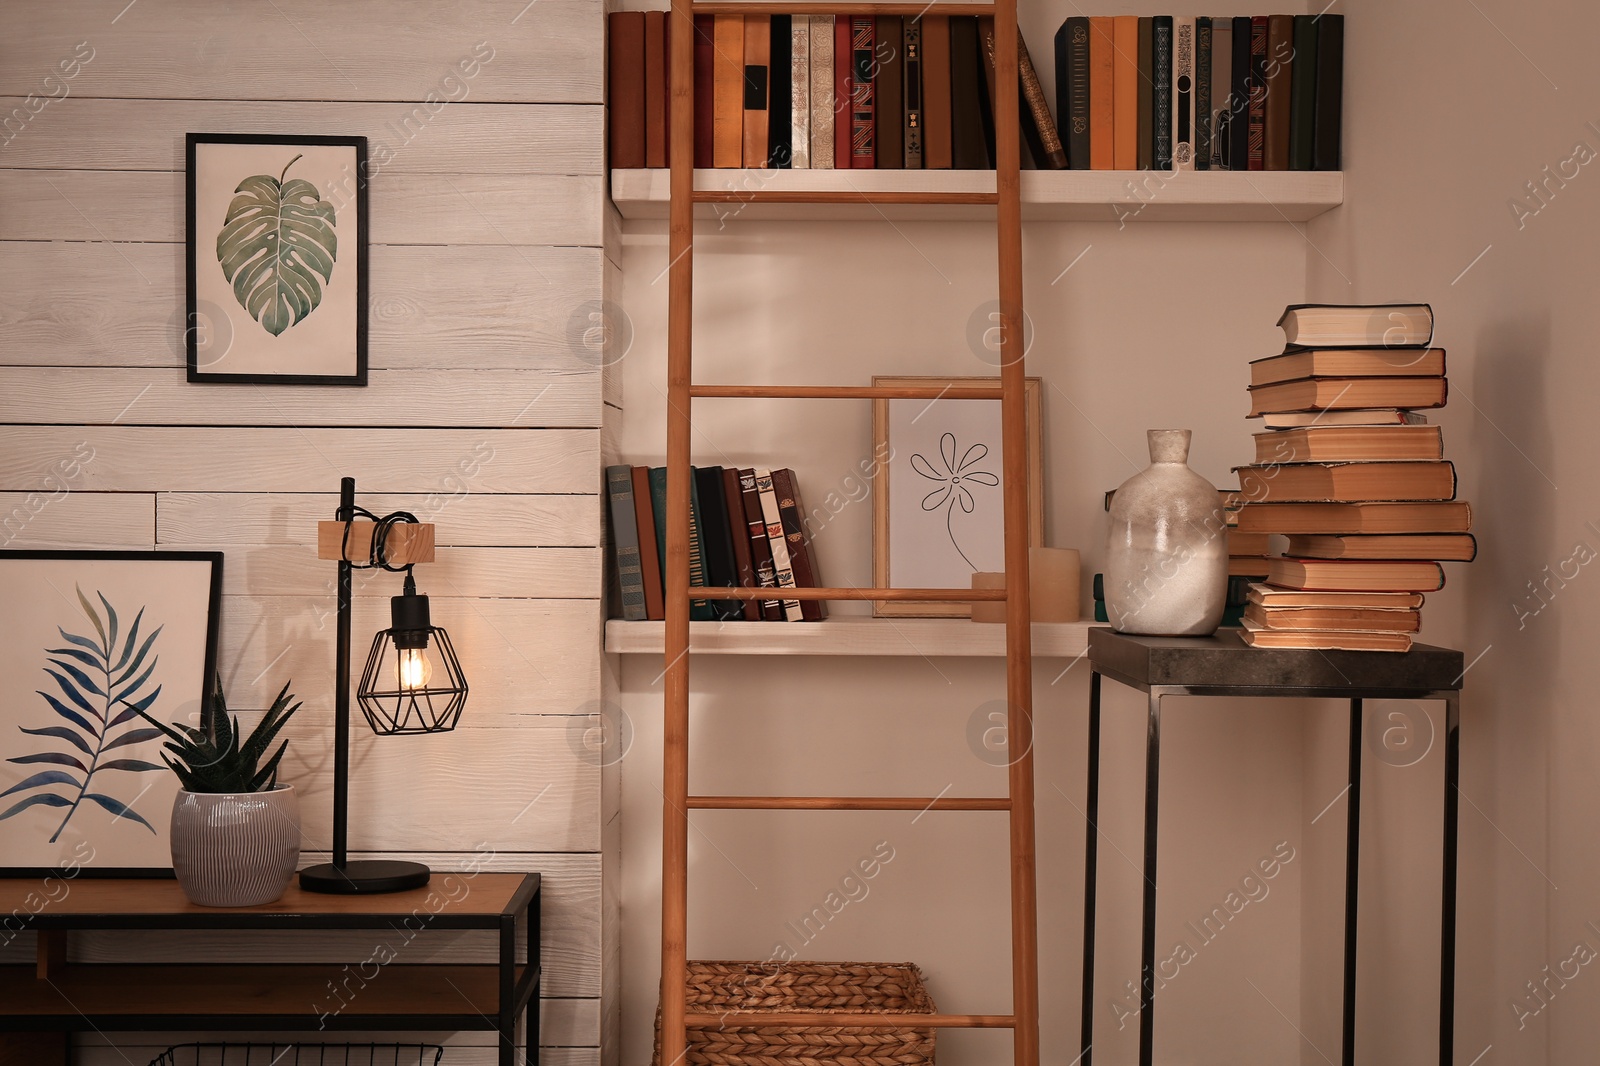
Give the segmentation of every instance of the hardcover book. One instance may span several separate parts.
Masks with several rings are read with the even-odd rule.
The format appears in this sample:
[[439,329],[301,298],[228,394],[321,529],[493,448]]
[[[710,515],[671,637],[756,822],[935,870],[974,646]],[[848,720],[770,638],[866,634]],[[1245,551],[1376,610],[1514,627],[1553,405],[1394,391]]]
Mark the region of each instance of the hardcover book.
[[1268,16],[1252,16],[1251,21],[1249,81],[1248,85],[1249,115],[1248,170],[1265,170],[1265,139],[1268,61]]
[[[773,470],[773,483],[796,587],[803,588],[821,588],[819,571],[806,534],[804,521],[805,509],[801,501],[796,478],[790,469]],[[826,603],[819,600],[800,600],[802,616],[805,621],[820,621],[826,618]]]
[[743,162],[744,70],[745,57],[744,36],[744,15],[714,15],[713,95],[713,148],[714,166],[721,168],[740,168]]
[[1468,532],[1471,527],[1471,511],[1467,501],[1384,503],[1249,503],[1238,511],[1238,528],[1244,532],[1295,534],[1363,534]]
[[1353,378],[1313,378],[1255,387],[1249,390],[1252,406],[1250,417],[1271,413],[1311,411],[1330,409],[1404,408],[1437,408],[1445,405],[1447,397],[1447,379],[1440,377],[1387,377]]
[[791,78],[790,83],[791,165],[793,169],[810,169],[812,164],[811,145],[811,16],[796,14],[791,16]]
[[770,56],[772,27],[770,15],[745,15],[744,42],[742,157],[744,168],[767,169],[768,163],[770,122],[769,117]]
[[1263,156],[1265,170],[1289,170],[1289,139],[1293,75],[1295,59],[1293,15],[1272,15],[1267,18],[1268,26]]
[[876,20],[874,55],[874,130],[876,166],[881,169],[903,169],[905,165],[905,131],[903,21],[899,16],[878,16]]
[[[764,469],[755,469],[755,479],[765,525],[765,530],[773,558],[777,588],[781,591],[798,587],[796,582],[771,471]],[[782,604],[785,619],[794,622],[805,620],[800,600],[783,599]]]
[[1229,96],[1229,144],[1228,157],[1230,170],[1249,170],[1250,110],[1253,58],[1252,51],[1254,35],[1253,19],[1249,17],[1233,17],[1232,22],[1231,62],[1231,88]]
[[1231,135],[1230,121],[1232,85],[1233,41],[1231,18],[1221,17],[1212,19],[1211,112],[1211,165],[1213,169],[1230,169]]
[[876,91],[875,17],[858,15],[851,18],[851,35],[852,57],[850,89],[851,99],[851,167],[858,169],[874,169],[876,162]]
[[618,603],[617,616],[625,620],[643,621],[647,618],[635,512],[633,505],[633,490],[631,470],[628,466],[611,466],[606,468],[612,548],[612,581]]
[[1173,154],[1174,108],[1172,100],[1174,47],[1174,21],[1172,16],[1153,16],[1152,134],[1153,138],[1152,165],[1157,171],[1170,172],[1173,168]]
[[645,44],[644,67],[645,167],[656,168],[667,166],[667,155],[668,87],[666,75],[666,11],[644,11]]
[[834,169],[851,169],[853,165],[853,84],[854,62],[852,43],[852,16],[839,14],[834,21],[834,105],[835,109],[834,128]]
[[1050,113],[1045,93],[1025,42],[1018,31],[1018,56],[1021,97],[1019,108],[1024,133],[1036,167],[1040,169],[1065,169],[1067,165],[1066,151],[1056,124]]
[[614,168],[643,168],[646,162],[646,69],[645,13],[622,11],[608,15],[608,81],[610,166]]
[[[665,578],[668,569],[666,557],[667,527],[667,470],[663,466],[649,469],[650,491],[654,513],[660,570]],[[695,479],[690,477],[690,507],[688,545],[690,587],[705,587],[706,583],[702,537],[699,526],[697,493]],[[709,621],[715,618],[711,602],[701,599],[690,599],[689,620]]]
[[[756,573],[751,548],[749,528],[745,517],[743,496],[738,469],[722,467],[723,497],[727,515],[729,536],[734,551],[736,580],[739,587],[757,588]],[[740,603],[739,616],[748,621],[762,621],[760,601],[745,600]]]
[[1314,154],[1316,105],[1318,18],[1311,15],[1295,15],[1293,19],[1294,64],[1292,69],[1288,156],[1289,170],[1315,170]]
[[1137,54],[1138,82],[1136,99],[1137,115],[1137,170],[1153,170],[1154,150],[1153,113],[1154,58],[1153,46],[1153,17],[1142,16],[1138,18],[1138,50]]
[[[749,468],[741,468],[738,472],[740,488],[757,587],[777,589],[777,577],[755,472]],[[758,601],[761,617],[765,621],[785,621],[786,617],[782,602],[775,599]]]
[[924,165],[924,143],[922,20],[918,18],[906,18],[902,20],[903,34],[903,59],[902,63],[904,112],[903,135],[904,156],[903,164],[906,169],[922,169]]
[[918,20],[922,25],[923,127],[923,160],[925,169],[949,169],[953,167],[953,139],[954,105],[951,79],[952,73],[951,22],[949,16],[925,15]]
[[1057,113],[1070,169],[1090,170],[1090,110],[1089,93],[1090,71],[1089,37],[1090,29],[1087,17],[1076,16],[1065,19],[1055,35]]
[[1173,21],[1173,45],[1171,87],[1171,106],[1172,170],[1195,170],[1195,20],[1191,17],[1175,17]]
[[980,49],[978,19],[974,16],[951,16],[950,21],[950,71],[952,115],[952,164],[955,169],[980,170],[989,168],[989,159],[985,136],[983,111],[985,96],[983,62]]
[[1443,588],[1445,577],[1439,563],[1428,561],[1365,561],[1274,558],[1267,576],[1269,584],[1290,589],[1340,591],[1387,591],[1425,593]]
[[1264,385],[1310,377],[1441,376],[1445,374],[1446,351],[1441,348],[1350,348],[1322,349],[1297,347],[1281,354],[1250,361],[1251,385]]
[[1365,305],[1289,305],[1278,322],[1290,347],[1329,348],[1388,348],[1425,347],[1431,343],[1434,329],[1433,312],[1428,304],[1397,304]]
[[1477,545],[1475,537],[1469,533],[1448,534],[1337,535],[1321,534],[1296,535],[1289,537],[1288,555],[1303,558],[1334,559],[1471,561],[1476,557]]
[[1211,170],[1213,150],[1213,105],[1211,101],[1213,61],[1213,19],[1204,16],[1195,18],[1194,55],[1194,89],[1193,118],[1194,168],[1198,170]]
[[[810,19],[810,90],[811,110],[810,127],[811,135],[810,160],[812,169],[835,169],[835,63],[834,59],[835,19],[830,15],[812,15]],[[848,123],[844,132],[848,135]]]
[[1089,144],[1091,170],[1110,170],[1115,168],[1115,26],[1113,17],[1094,16],[1089,19],[1090,28],[1089,60],[1090,64],[1089,83],[1090,131]]
[[1344,39],[1344,16],[1336,14],[1321,14],[1317,20],[1317,74],[1316,78],[1313,162],[1315,170],[1335,171],[1340,169],[1341,161],[1343,45]]
[[1367,462],[1401,460],[1429,461],[1442,459],[1442,434],[1438,426],[1393,426],[1314,427],[1255,433],[1256,463],[1263,464],[1294,462]]
[[665,616],[664,607],[664,587],[661,568],[661,554],[657,540],[652,491],[647,466],[633,466],[631,472],[640,561],[647,620],[663,620]]
[[[694,467],[695,497],[698,504],[696,509],[703,550],[703,564],[706,587],[738,587],[737,560],[727,520],[727,504],[723,489],[723,467]],[[715,620],[736,620],[744,617],[742,600],[708,600]]]
[[1456,476],[1453,464],[1447,461],[1393,461],[1389,462],[1304,463],[1238,467],[1241,489],[1248,499],[1271,502],[1335,502],[1452,500],[1456,490]]
[[767,113],[768,135],[767,157],[769,166],[776,169],[793,169],[792,73],[792,17],[788,15],[772,15],[770,19],[768,109]]
[[1117,170],[1133,170],[1138,168],[1139,101],[1140,97],[1139,73],[1139,17],[1130,15],[1113,16],[1113,167]]
[[715,164],[714,127],[715,66],[715,16],[697,14],[694,18],[694,137],[693,152],[694,166],[698,168],[712,168]]

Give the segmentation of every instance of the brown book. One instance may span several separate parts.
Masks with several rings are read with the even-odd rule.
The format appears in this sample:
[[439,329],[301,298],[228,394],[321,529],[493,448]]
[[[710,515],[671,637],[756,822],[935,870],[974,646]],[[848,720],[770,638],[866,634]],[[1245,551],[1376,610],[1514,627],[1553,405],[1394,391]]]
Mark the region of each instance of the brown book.
[[1310,349],[1290,350],[1281,354],[1251,361],[1251,386],[1259,386],[1306,378],[1337,377],[1372,377],[1383,376],[1412,377],[1445,376],[1445,350],[1440,348],[1384,348]]
[[1068,165],[1067,152],[1056,123],[1052,117],[1044,90],[1019,29],[1018,38],[1018,57],[1022,96],[1021,103],[1023,126],[1037,169],[1066,169]]
[[1471,527],[1471,506],[1465,501],[1437,501],[1433,502],[1282,503],[1247,504],[1237,512],[1239,531],[1290,534],[1366,534],[1467,532]]
[[896,16],[880,16],[876,18],[875,35],[877,59],[874,108],[876,163],[877,169],[905,169],[905,133],[903,29],[903,18]]
[[[777,495],[784,534],[797,588],[812,588],[821,587],[816,561],[806,534],[804,520],[805,512],[793,471],[788,469],[773,470],[774,491]],[[804,621],[820,621],[826,619],[826,603],[817,599],[800,601]]]
[[869,15],[854,15],[850,20],[851,61],[850,72],[850,110],[851,140],[850,166],[856,169],[874,169],[876,165],[876,75],[878,71],[876,44],[876,18]]
[[852,38],[853,17],[849,15],[837,15],[834,22],[834,98],[835,114],[834,169],[847,170],[853,168],[853,108],[854,58]]
[[1457,489],[1454,465],[1446,461],[1394,461],[1385,462],[1311,463],[1237,467],[1244,497],[1258,503],[1295,502],[1346,502],[1452,500]]
[[1305,590],[1427,592],[1443,588],[1444,574],[1439,563],[1427,561],[1313,560],[1275,557],[1271,561],[1266,583],[1279,587]]
[[646,604],[646,619],[651,620],[663,620],[665,616],[664,605],[664,588],[648,467],[634,466],[631,471],[643,586]]
[[1415,460],[1442,460],[1442,433],[1438,426],[1396,426],[1313,427],[1262,432],[1254,435],[1257,464],[1321,462]]
[[1231,577],[1243,577],[1264,578],[1268,572],[1269,557],[1264,555],[1256,556],[1230,556],[1228,572]]
[[1115,170],[1115,80],[1114,73],[1115,33],[1113,17],[1094,16],[1090,21],[1090,170]]
[[1353,378],[1315,378],[1251,387],[1249,391],[1252,407],[1249,417],[1300,411],[1382,408],[1435,408],[1444,406],[1447,399],[1447,379],[1440,377],[1389,377]]
[[693,20],[694,40],[694,128],[693,163],[696,168],[710,168],[714,166],[714,130],[715,18],[709,15],[696,15]]
[[977,36],[979,63],[983,73],[983,94],[980,108],[987,161],[987,167],[996,167],[998,157],[997,150],[996,119],[998,108],[996,93],[996,78],[993,47],[994,35],[994,20],[992,16],[977,16]]
[[1230,528],[1227,533],[1228,552],[1230,556],[1267,556],[1270,551],[1270,535],[1262,533],[1242,533]]
[[1142,170],[1152,169],[1154,145],[1153,130],[1154,19],[1150,16],[1142,16],[1138,18],[1137,89],[1136,102],[1137,112],[1137,153],[1136,168]]
[[645,101],[645,167],[662,168],[668,166],[666,143],[668,119],[668,86],[666,74],[667,49],[665,36],[666,12],[658,10],[644,11],[645,27],[644,77]]
[[1256,583],[1249,586],[1246,599],[1248,604],[1259,604],[1274,608],[1328,608],[1415,611],[1422,607],[1425,598],[1421,594],[1367,591],[1356,592],[1304,591],[1277,588],[1264,584]]
[[643,168],[646,164],[646,22],[644,12],[612,12],[608,17],[608,79],[610,167],[616,169]]
[[1423,304],[1322,305],[1288,305],[1278,322],[1290,346],[1313,348],[1375,348],[1427,347],[1432,341],[1434,322],[1431,306]]
[[1263,416],[1263,425],[1270,430],[1283,430],[1301,428],[1354,427],[1367,426],[1375,427],[1403,425],[1411,426],[1428,424],[1428,417],[1423,413],[1392,408],[1376,409],[1324,410],[1297,412],[1268,413]]
[[[738,472],[735,468],[725,467],[721,469],[728,524],[735,560],[736,581],[739,586],[747,588],[757,588],[756,576],[751,552],[750,534],[744,511],[744,504]],[[762,619],[760,603],[756,600],[743,600],[742,605],[742,618],[748,621],[758,621]]]
[[1120,170],[1138,169],[1139,97],[1139,16],[1114,16],[1113,46],[1113,169]]
[[[741,467],[738,472],[740,490],[747,528],[747,534],[758,588],[777,588],[777,582],[774,562],[754,469]],[[776,599],[758,601],[762,621],[785,621],[785,616],[782,602]]]
[[744,48],[742,137],[743,141],[742,157],[744,168],[765,169],[768,165],[768,157],[771,18],[767,15],[745,15]]
[[1322,535],[1314,534],[1296,535],[1289,538],[1288,554],[1295,557],[1325,559],[1469,561],[1475,558],[1477,547],[1475,537],[1468,533],[1448,534]]
[[1281,631],[1253,629],[1247,624],[1240,637],[1247,645],[1264,648],[1362,651],[1405,653],[1410,650],[1413,641],[1408,634],[1334,631]]
[[739,168],[743,165],[744,62],[744,15],[714,15],[713,118],[713,140],[714,166],[718,168]]
[[1270,15],[1267,20],[1266,96],[1265,100],[1263,156],[1265,170],[1288,170],[1292,82],[1292,72],[1294,60],[1293,15]]
[[835,15],[813,15],[808,19],[810,76],[809,80],[810,108],[810,169],[834,169],[837,128],[834,92],[834,53]]
[[1259,603],[1247,603],[1243,617],[1265,630],[1337,630],[1349,632],[1385,632],[1414,633],[1420,629],[1420,612],[1416,610],[1397,610],[1325,607],[1268,607]]
[[924,15],[919,20],[922,25],[923,131],[923,157],[925,169],[949,169],[953,167],[952,140],[951,53],[949,15]]

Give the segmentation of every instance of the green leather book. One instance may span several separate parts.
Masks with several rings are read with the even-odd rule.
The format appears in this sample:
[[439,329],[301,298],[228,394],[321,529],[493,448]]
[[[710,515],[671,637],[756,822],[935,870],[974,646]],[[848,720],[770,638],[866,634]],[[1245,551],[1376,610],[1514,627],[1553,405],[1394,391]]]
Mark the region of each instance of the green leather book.
[[1317,84],[1318,18],[1310,15],[1295,15],[1293,26],[1293,45],[1295,57],[1291,75],[1291,98],[1289,136],[1289,170],[1314,170],[1315,127],[1317,111],[1316,92]]
[[[667,572],[666,553],[667,534],[666,527],[666,467],[652,467],[649,476],[661,569],[664,579]],[[690,490],[691,496],[689,542],[689,574],[691,587],[705,587],[704,547],[699,527],[697,494],[691,468]],[[715,611],[710,601],[695,599],[690,601],[690,621],[715,621]]]

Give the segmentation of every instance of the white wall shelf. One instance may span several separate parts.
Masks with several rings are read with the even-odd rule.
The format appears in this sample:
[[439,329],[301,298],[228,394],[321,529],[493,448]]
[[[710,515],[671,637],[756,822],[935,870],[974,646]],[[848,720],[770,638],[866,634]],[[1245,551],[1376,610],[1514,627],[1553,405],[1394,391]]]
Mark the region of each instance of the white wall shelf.
[[[730,622],[696,622],[690,624],[690,648],[692,653],[738,655],[912,656],[1004,657],[1005,650],[1005,626],[958,619],[856,618],[836,618],[818,623]],[[662,655],[664,651],[664,621],[607,621],[604,646],[609,653]],[[1086,652],[1088,628],[1097,622],[1037,623],[1033,626],[1033,653],[1036,658],[1075,658]]]
[[[1344,193],[1343,172],[1233,172],[1073,171],[1022,171],[1021,192],[1024,221],[1305,221],[1342,204]],[[804,193],[859,193],[861,203],[729,203],[696,205],[696,218],[749,220],[992,219],[994,207],[986,205],[925,205],[884,202],[874,198],[909,193],[993,193],[996,179],[990,171],[798,170],[699,170],[695,172],[696,189]],[[668,206],[668,171],[664,169],[623,169],[611,171],[611,196],[624,219],[666,219]]]

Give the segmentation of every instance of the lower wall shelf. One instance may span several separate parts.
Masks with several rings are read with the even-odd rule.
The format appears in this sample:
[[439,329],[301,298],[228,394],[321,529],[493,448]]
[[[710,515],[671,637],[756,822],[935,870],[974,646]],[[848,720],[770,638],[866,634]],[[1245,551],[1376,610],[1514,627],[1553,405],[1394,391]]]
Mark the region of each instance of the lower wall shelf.
[[[690,647],[694,653],[737,655],[898,656],[940,656],[1003,657],[1005,653],[1005,626],[955,619],[874,618],[852,617],[813,623],[740,622],[696,622],[690,624]],[[605,651],[624,654],[664,654],[665,622],[611,620],[606,623]],[[1033,625],[1033,653],[1036,658],[1076,658],[1086,652],[1088,630],[1095,622],[1037,623]]]

